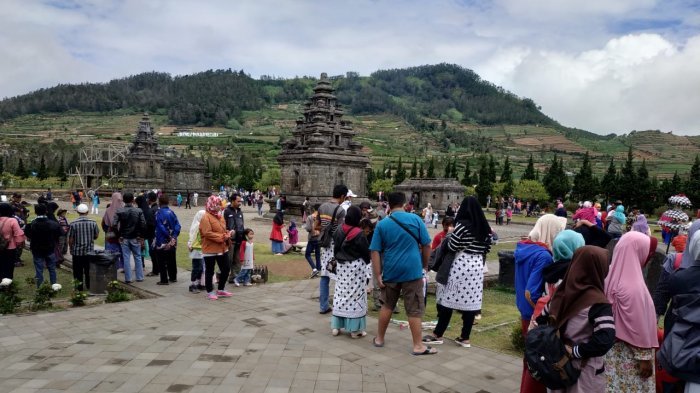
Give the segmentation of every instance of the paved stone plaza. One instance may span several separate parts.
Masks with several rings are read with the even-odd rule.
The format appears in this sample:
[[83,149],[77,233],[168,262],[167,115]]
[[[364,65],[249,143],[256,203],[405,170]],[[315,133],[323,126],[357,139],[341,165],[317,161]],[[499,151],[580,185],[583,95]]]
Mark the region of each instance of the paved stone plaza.
[[139,284],[145,289],[163,295],[155,298],[43,314],[0,317],[0,391],[16,393],[43,392],[260,392],[493,392],[513,392],[518,391],[521,359],[477,348],[466,349],[447,343],[439,347],[440,354],[432,356],[412,356],[409,333],[394,326],[390,327],[385,348],[374,348],[371,343],[372,334],[376,329],[376,319],[368,318],[368,337],[354,340],[346,336],[330,336],[329,317],[317,314],[318,280],[305,280],[234,289],[234,298],[208,302],[202,294],[192,295],[186,292],[188,283],[182,280],[176,285],[161,287],[149,280]]

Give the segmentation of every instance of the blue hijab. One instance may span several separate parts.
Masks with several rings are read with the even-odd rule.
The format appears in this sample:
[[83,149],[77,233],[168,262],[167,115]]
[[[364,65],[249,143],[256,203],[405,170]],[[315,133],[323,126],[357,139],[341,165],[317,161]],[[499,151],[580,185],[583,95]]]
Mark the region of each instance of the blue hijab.
[[624,212],[624,206],[622,205],[618,205],[615,210],[614,217],[615,218],[622,224],[626,223],[626,216]]

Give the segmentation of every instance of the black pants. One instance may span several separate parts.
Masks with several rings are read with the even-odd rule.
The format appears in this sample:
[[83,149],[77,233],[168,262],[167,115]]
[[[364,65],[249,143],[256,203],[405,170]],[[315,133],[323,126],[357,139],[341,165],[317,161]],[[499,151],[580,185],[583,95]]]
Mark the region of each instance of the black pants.
[[241,268],[240,257],[240,249],[241,243],[233,243],[229,248],[228,256],[227,258],[229,262],[230,266],[230,279],[229,283],[233,283],[235,276],[239,273]]
[[0,251],[0,279],[5,278],[14,279],[13,275],[16,261],[17,257],[16,249],[6,249]]
[[168,250],[155,250],[156,257],[158,261],[160,277],[160,282],[164,283],[173,282],[177,280],[176,250],[176,249],[174,248]]
[[89,271],[90,265],[88,256],[83,256],[73,255],[72,258],[72,262],[73,278],[80,283],[76,288],[81,291],[83,291],[84,287],[88,289],[90,288],[90,284]]
[[[438,318],[437,325],[433,332],[436,337],[442,337],[448,326],[452,316],[453,309],[437,304]],[[460,338],[468,340],[471,332],[475,317],[480,311],[459,311],[462,315],[463,325]]]
[[158,252],[155,249],[155,245],[154,238],[147,238],[144,240],[148,243],[149,247],[149,252],[152,263],[152,269],[151,273],[154,275],[159,275],[160,273],[160,268],[157,257]]
[[229,263],[227,260],[227,252],[221,255],[204,257],[205,267],[205,284],[207,292],[213,292],[213,279],[215,264],[218,265],[221,274],[218,283],[218,290],[224,290],[230,272]]

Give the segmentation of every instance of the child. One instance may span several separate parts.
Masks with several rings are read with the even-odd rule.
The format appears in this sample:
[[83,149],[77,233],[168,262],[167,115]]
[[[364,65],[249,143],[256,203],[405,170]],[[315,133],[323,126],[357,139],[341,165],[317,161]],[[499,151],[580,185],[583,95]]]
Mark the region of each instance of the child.
[[99,207],[100,201],[99,196],[97,192],[96,191],[92,197],[92,214],[98,215],[99,213]]
[[289,239],[289,243],[293,248],[298,242],[298,231],[295,220],[293,218],[290,222],[290,225],[287,230]]
[[512,219],[513,211],[512,206],[510,205],[508,205],[506,212],[506,216],[507,222],[506,220],[506,225],[510,225]]
[[496,223],[497,225],[501,225],[502,223],[501,209],[498,206],[495,211]]
[[234,286],[239,287],[242,281],[244,286],[251,286],[251,275],[254,265],[254,245],[253,241],[254,237],[254,231],[247,227],[244,231],[244,239],[240,247],[241,270],[234,280]]
[[437,229],[439,217],[439,214],[436,210],[433,214],[433,227]]

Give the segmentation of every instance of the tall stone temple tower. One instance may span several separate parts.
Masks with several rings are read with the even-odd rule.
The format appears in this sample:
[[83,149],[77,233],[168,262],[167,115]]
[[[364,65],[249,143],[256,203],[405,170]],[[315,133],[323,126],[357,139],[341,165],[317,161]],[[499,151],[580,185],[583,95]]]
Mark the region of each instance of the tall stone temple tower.
[[326,73],[322,73],[320,79],[314,89],[314,94],[304,106],[303,118],[299,118],[292,133],[293,137],[284,142],[281,153],[277,157],[281,170],[281,192],[287,196],[287,201],[294,214],[307,196],[313,204],[324,202],[331,197],[334,184],[344,184],[360,198],[366,197],[367,193],[366,175],[369,168],[369,156],[363,152],[361,144],[352,138],[357,134],[353,130],[351,121],[343,119],[344,112],[338,102]]
[[161,189],[165,188],[165,175],[163,166],[165,161],[165,155],[163,149],[159,147],[157,139],[148,114],[145,114],[139,123],[136,135],[129,152],[128,159],[128,171],[125,183],[127,183],[129,188],[137,190],[154,189],[154,188]]

